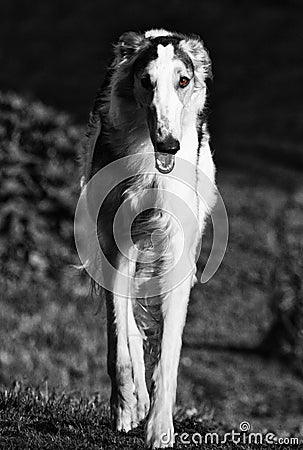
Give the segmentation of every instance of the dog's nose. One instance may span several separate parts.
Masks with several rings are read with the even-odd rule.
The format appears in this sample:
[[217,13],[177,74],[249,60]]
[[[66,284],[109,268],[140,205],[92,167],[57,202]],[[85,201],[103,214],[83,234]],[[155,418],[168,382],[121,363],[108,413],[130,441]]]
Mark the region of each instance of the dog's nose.
[[176,154],[177,152],[180,148],[180,142],[176,139],[170,136],[171,137],[168,137],[164,140],[160,142],[157,142],[156,147],[156,151],[158,152],[172,154]]

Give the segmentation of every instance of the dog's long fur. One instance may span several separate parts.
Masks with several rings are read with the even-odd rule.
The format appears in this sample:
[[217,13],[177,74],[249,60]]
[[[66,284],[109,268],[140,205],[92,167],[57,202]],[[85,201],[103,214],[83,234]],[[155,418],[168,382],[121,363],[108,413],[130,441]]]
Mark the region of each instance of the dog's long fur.
[[[206,79],[212,75],[209,56],[200,39],[162,30],[152,30],[145,33],[124,33],[115,47],[115,57],[96,99],[90,118],[86,143],[82,156],[82,186],[86,185],[94,174],[111,162],[124,156],[137,154],[136,162],[138,169],[146,171],[120,184],[110,194],[102,206],[98,219],[98,232],[100,244],[111,263],[123,273],[142,281],[133,283],[124,297],[104,289],[107,308],[108,330],[108,372],[112,381],[111,410],[114,427],[118,430],[129,431],[147,416],[146,442],[151,448],[172,446],[174,442],[172,414],[175,401],[177,376],[182,336],[190,290],[194,280],[194,273],[169,292],[151,297],[146,292],[144,280],[159,275],[159,284],[163,287],[167,281],[167,269],[175,263],[181,241],[181,235],[170,213],[182,219],[192,236],[185,253],[190,264],[194,264],[206,217],[215,200],[214,192],[210,189],[206,194],[207,207],[199,198],[198,194],[173,178],[158,171],[143,154],[161,148],[164,153],[177,153],[176,165],[182,163],[178,156],[191,163],[195,190],[199,190],[199,170],[205,173],[209,180],[214,184],[214,166],[209,146],[209,138],[205,121]],[[129,201],[130,208],[138,214],[132,228],[132,237],[138,248],[145,250],[146,260],[139,263],[132,249],[125,247],[126,257],[121,254],[115,243],[112,229],[114,217],[119,207],[124,201]],[[183,209],[160,189],[166,189],[176,195],[192,209],[198,222],[198,230],[194,227],[192,217],[184,217]],[[154,207],[141,212],[146,188],[154,191]],[[151,245],[150,236],[156,230],[163,230],[157,236],[157,246]],[[117,292],[118,277],[112,280],[113,291]],[[150,258],[155,253],[162,256],[152,263]],[[190,83],[183,90],[180,86],[182,74],[184,83]]]

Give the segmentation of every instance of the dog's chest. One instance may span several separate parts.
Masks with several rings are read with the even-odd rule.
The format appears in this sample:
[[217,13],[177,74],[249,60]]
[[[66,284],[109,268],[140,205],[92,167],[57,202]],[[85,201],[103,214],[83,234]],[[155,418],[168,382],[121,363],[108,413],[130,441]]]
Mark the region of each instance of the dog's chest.
[[175,235],[176,229],[185,227],[189,229],[196,227],[199,222],[198,217],[198,210],[197,197],[194,189],[186,185],[183,181],[171,176],[159,174],[141,177],[127,188],[126,197],[131,211],[127,212],[127,207],[125,210],[127,215],[137,219],[133,222],[132,233],[138,237],[148,235],[156,230],[166,231]]

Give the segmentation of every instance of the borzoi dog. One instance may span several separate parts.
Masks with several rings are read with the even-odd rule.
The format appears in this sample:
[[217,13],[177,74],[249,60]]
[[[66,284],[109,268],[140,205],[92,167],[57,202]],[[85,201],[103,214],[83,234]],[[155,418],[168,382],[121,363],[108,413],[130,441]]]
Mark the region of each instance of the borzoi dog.
[[[128,432],[146,418],[146,446],[154,448],[172,447],[174,443],[173,414],[182,337],[190,291],[195,279],[195,265],[206,217],[215,201],[214,176],[215,171],[210,148],[205,116],[206,79],[211,76],[210,58],[201,40],[196,36],[189,37],[163,30],[152,30],[144,33],[124,32],[115,48],[115,56],[91,112],[86,145],[82,155],[82,179],[84,186],[102,169],[113,162],[131,156],[132,176],[115,186],[104,201],[98,215],[97,227],[99,242],[107,258],[116,270],[114,275],[110,275],[110,286],[102,289],[106,301],[108,326],[108,372],[111,379],[111,416],[116,430]],[[117,244],[113,229],[116,214],[122,205],[128,205],[128,210],[135,219],[131,221],[131,243],[127,237],[128,229],[122,220],[117,232],[121,246]],[[205,189],[202,200],[197,193],[203,190],[201,174],[205,175],[212,187]],[[182,252],[179,271],[172,273]],[[185,173],[190,185],[180,178]],[[147,282],[156,280],[153,286]],[[181,277],[186,272],[189,276]]]

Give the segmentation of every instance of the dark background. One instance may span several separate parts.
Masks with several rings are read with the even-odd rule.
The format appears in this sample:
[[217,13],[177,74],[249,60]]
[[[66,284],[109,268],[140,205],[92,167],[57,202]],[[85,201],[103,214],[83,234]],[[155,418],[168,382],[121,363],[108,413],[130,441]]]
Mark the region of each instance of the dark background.
[[303,52],[303,5],[299,0],[277,1],[270,0],[256,1],[186,1],[176,0],[171,2],[153,1],[96,1],[58,0],[37,2],[13,0],[0,2],[0,40],[1,44],[0,61],[0,85],[2,89],[12,89],[39,99],[62,110],[68,111],[79,121],[86,121],[96,89],[100,85],[104,72],[105,64],[111,56],[112,43],[126,30],[144,30],[155,27],[199,34],[205,42],[213,61],[214,82],[211,88],[210,122],[212,127],[213,140],[218,159],[225,158],[232,151],[240,159],[257,155],[264,159],[272,159],[274,163],[280,155],[284,163],[289,163],[288,158],[296,165],[302,165],[302,144]]
[[[59,389],[101,392],[102,398],[109,398],[109,385],[106,370],[106,324],[104,311],[97,315],[98,303],[87,296],[88,286],[70,268],[71,263],[79,264],[73,242],[73,213],[79,193],[76,151],[80,148],[88,115],[96,90],[100,85],[113,44],[124,31],[161,27],[201,36],[212,57],[214,80],[210,83],[209,120],[215,161],[218,170],[217,181],[229,215],[230,238],[226,254],[220,269],[206,285],[197,285],[192,292],[179,371],[178,402],[184,409],[198,412],[201,418],[221,420],[229,426],[248,420],[257,428],[302,434],[303,394],[302,346],[297,345],[302,325],[298,321],[303,290],[298,280],[302,279],[303,167],[303,4],[300,0],[276,1],[210,1],[176,0],[171,2],[72,0],[32,1],[2,0],[0,6],[0,281],[0,382],[6,387],[15,379],[38,384],[45,380]],[[289,326],[296,343],[288,339]]]

